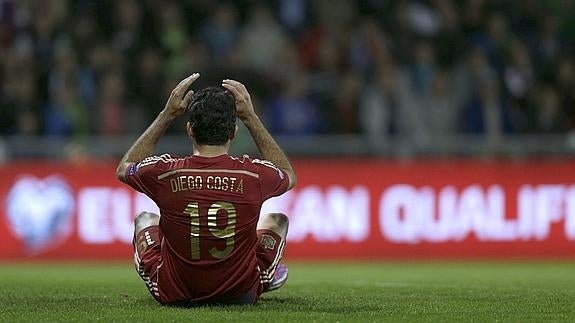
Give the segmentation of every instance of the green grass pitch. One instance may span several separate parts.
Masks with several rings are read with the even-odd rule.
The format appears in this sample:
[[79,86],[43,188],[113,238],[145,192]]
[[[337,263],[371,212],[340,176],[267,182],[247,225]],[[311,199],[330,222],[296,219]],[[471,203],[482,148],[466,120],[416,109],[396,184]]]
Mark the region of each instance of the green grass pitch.
[[154,302],[130,264],[50,264],[40,263],[18,264],[0,263],[0,321],[13,322],[84,321],[122,322],[126,321],[149,322],[189,321],[236,322],[291,322],[324,321],[328,322],[433,321],[475,321],[480,322],[505,321],[575,321],[575,263],[544,263],[513,262],[509,263],[455,262],[430,263],[418,262],[379,262],[371,263],[289,263],[290,279],[282,289],[265,295],[256,306],[212,307],[190,309],[162,307]]

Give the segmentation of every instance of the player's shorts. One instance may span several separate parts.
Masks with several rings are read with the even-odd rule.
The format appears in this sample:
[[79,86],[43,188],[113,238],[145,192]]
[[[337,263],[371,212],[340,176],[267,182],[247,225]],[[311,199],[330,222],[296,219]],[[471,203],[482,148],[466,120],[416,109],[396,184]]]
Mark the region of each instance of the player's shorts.
[[258,299],[260,294],[266,291],[282,258],[285,247],[285,241],[276,233],[268,229],[257,230],[258,242],[256,246],[256,259],[260,276],[260,287],[257,292],[251,291],[241,297],[224,301],[193,303],[186,301],[179,304],[167,304],[161,300],[158,288],[158,270],[162,266],[161,247],[161,243],[163,235],[158,225],[154,225],[141,230],[135,238],[133,242],[134,250],[134,262],[136,270],[151,294],[157,301],[165,305],[184,305],[189,306],[209,304],[238,305],[246,305],[255,303]]

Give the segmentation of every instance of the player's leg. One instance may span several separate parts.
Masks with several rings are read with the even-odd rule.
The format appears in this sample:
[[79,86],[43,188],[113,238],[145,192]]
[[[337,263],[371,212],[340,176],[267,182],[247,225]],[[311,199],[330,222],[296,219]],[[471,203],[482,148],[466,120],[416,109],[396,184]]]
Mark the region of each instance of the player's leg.
[[156,300],[160,301],[160,297],[157,284],[157,265],[161,260],[161,232],[159,226],[159,215],[149,212],[142,212],[135,217],[134,224],[134,239],[133,243],[134,249],[134,261],[136,270],[146,285],[151,294]]
[[288,217],[284,214],[280,213],[269,213],[260,217],[257,227],[258,230],[269,230],[273,231],[279,235],[280,235],[282,239],[286,239],[289,226],[289,221]]
[[280,264],[283,256],[289,224],[289,219],[285,214],[279,213],[270,213],[261,216],[257,226],[258,242],[256,249],[256,253],[258,260],[258,264],[260,271],[260,278],[264,292],[272,291],[279,288],[287,281],[288,273],[286,264]]
[[152,226],[159,225],[159,221],[160,217],[156,214],[151,212],[141,212],[141,213],[137,215],[134,221],[135,230],[134,231],[136,237],[140,231],[148,227]]

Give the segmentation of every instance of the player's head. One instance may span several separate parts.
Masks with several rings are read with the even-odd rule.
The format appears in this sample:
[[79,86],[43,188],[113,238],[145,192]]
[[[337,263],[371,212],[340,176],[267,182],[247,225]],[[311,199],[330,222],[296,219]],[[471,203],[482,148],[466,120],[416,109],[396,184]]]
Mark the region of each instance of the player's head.
[[229,140],[233,139],[236,129],[236,111],[235,102],[232,94],[223,88],[217,87],[209,87],[201,90],[194,94],[189,104],[188,109],[190,113],[190,117],[188,125],[188,132],[195,140],[198,145],[212,145],[219,146],[227,144]]

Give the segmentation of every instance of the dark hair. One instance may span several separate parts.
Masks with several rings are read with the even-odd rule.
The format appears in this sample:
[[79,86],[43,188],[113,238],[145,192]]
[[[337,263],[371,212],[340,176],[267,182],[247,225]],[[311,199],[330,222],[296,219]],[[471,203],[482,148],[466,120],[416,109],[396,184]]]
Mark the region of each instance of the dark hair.
[[235,129],[236,113],[235,101],[231,93],[223,88],[217,87],[207,87],[194,94],[189,104],[188,109],[190,113],[190,122],[197,144],[202,145],[224,145],[230,138],[230,136]]

